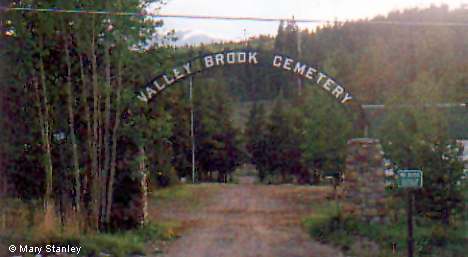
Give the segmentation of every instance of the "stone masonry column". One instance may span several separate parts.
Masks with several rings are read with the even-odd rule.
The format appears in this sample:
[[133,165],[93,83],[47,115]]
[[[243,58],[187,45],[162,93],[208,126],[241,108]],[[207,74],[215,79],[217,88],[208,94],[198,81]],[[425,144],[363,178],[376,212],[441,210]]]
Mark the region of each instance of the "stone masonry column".
[[384,222],[386,213],[385,188],[384,159],[382,147],[378,139],[364,138],[356,138],[348,141],[347,146],[347,154],[345,167],[343,187],[344,199],[345,199],[343,208],[346,214],[354,215],[367,222]]

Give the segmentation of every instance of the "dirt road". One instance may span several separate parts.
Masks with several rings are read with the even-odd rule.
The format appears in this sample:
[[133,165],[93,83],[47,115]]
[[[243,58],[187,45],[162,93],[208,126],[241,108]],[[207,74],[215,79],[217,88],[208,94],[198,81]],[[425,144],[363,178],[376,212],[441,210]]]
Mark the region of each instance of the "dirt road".
[[235,185],[224,185],[220,187],[217,193],[207,199],[203,207],[196,211],[180,213],[172,210],[165,214],[183,219],[186,224],[190,224],[189,228],[183,231],[181,237],[170,244],[161,256],[176,257],[299,257],[305,256],[328,257],[339,257],[344,256],[337,250],[313,241],[301,227],[301,219],[312,212],[310,202],[323,200],[325,193],[323,188],[316,188],[286,185],[276,186],[254,185],[250,177],[242,177],[240,183]]

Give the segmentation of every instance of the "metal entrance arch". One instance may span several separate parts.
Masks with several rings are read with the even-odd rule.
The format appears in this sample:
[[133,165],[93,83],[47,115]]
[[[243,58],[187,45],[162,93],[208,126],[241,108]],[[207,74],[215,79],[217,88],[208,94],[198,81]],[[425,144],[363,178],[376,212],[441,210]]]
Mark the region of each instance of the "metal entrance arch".
[[148,103],[165,90],[178,82],[182,81],[206,70],[232,65],[241,65],[267,66],[277,70],[282,70],[293,74],[297,77],[309,82],[325,91],[340,104],[345,106],[353,113],[357,114],[357,118],[354,126],[356,130],[362,131],[362,136],[367,136],[368,122],[364,111],[361,104],[352,93],[344,87],[335,79],[315,66],[294,58],[292,58],[285,54],[267,53],[257,49],[236,49],[232,50],[225,50],[221,52],[209,53],[197,56],[156,76],[135,92],[137,100]]

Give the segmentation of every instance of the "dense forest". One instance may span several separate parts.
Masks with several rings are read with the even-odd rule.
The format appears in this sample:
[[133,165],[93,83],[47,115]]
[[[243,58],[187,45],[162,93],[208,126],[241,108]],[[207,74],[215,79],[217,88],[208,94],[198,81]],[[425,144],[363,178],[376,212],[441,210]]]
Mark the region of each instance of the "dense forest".
[[[276,38],[264,36],[248,40],[248,46],[285,54],[311,64],[316,65],[345,85],[365,104],[383,103],[392,96],[410,93],[410,84],[427,79],[433,81],[442,100],[457,102],[466,101],[466,74],[467,36],[466,29],[458,25],[438,26],[430,26],[430,22],[462,23],[467,21],[465,9],[450,10],[446,7],[434,7],[422,10],[416,9],[390,13],[387,17],[379,17],[369,20],[324,25],[313,31],[298,31],[297,25],[291,21],[281,25]],[[256,87],[258,99],[270,99],[278,94],[281,86],[285,95],[292,95],[294,88],[283,83],[269,83],[276,74],[269,74],[269,70],[262,70],[255,73],[268,76],[256,76],[256,81],[238,81],[234,78],[227,78],[232,92],[242,100],[251,100],[255,96],[252,92],[252,85],[263,85]],[[238,44],[234,43],[219,44],[201,47],[201,51],[205,50],[237,48],[245,46],[243,42]],[[239,70],[238,72],[245,72],[243,78],[249,80],[248,71]],[[398,22],[412,22],[412,24],[398,25]],[[427,25],[417,25],[424,21]]]
[[[244,42],[229,42],[177,48],[162,44],[149,44],[155,36],[176,41],[172,34],[161,34],[162,21],[126,16],[86,15],[27,12],[2,12],[1,21],[0,139],[0,172],[2,195],[54,208],[64,221],[73,213],[84,216],[86,229],[105,230],[113,227],[113,212],[113,205],[117,198],[125,207],[127,190],[135,190],[128,184],[148,175],[150,190],[170,185],[192,176],[191,109],[194,117],[195,162],[197,181],[229,181],[237,167],[245,163],[255,164],[261,181],[268,183],[284,183],[319,184],[323,174],[342,171],[347,139],[364,135],[354,127],[356,115],[307,82],[269,67],[235,66],[212,70],[193,77],[193,103],[189,98],[189,87],[185,84],[173,87],[148,105],[135,100],[135,91],[156,75],[192,57],[209,52],[249,47],[272,53],[283,53],[319,67],[352,91],[362,104],[386,104],[385,112],[371,114],[378,124],[372,128],[371,135],[381,140],[388,158],[398,167],[417,167],[425,169],[425,187],[419,194],[418,211],[449,224],[454,215],[460,215],[464,207],[461,188],[456,186],[463,172],[455,139],[468,139],[468,112],[466,107],[439,108],[438,103],[466,103],[468,99],[468,29],[455,23],[468,23],[468,10],[443,6],[424,9],[411,9],[368,20],[328,24],[311,31],[301,30],[294,21],[281,22],[277,36],[262,36],[251,38]],[[85,3],[56,1],[2,1],[5,5],[47,7],[142,11],[147,6],[161,1],[145,1],[143,6],[136,1],[89,1]],[[248,105],[248,116],[234,120],[234,115]],[[430,25],[431,22],[444,22],[446,26]],[[457,133],[448,133],[455,125]]]

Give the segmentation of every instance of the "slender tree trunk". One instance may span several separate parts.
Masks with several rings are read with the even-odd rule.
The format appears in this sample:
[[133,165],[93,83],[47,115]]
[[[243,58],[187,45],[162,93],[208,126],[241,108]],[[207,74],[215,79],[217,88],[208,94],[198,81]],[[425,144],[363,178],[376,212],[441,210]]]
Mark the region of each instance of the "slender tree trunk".
[[111,215],[113,198],[113,185],[115,176],[116,164],[117,151],[118,129],[120,124],[121,106],[121,102],[122,77],[122,67],[121,60],[119,60],[117,66],[117,78],[116,99],[115,116],[115,120],[112,132],[112,151],[111,156],[110,171],[108,183],[107,196],[107,201],[106,220],[105,218],[106,224],[109,224]]
[[36,108],[38,112],[39,124],[40,125],[41,137],[43,145],[44,147],[45,143],[46,139],[45,141],[46,134],[45,133],[44,118],[42,104],[41,100],[39,87],[38,82],[34,68],[32,69],[33,85],[34,89],[35,101]]
[[148,206],[147,201],[147,191],[148,193],[147,182],[146,157],[145,150],[143,146],[139,146],[139,154],[138,152],[139,158],[139,172],[140,172],[142,176],[140,182],[140,188],[142,192],[141,193],[137,204],[137,208],[141,208],[141,210],[138,210],[140,218],[140,225],[142,225],[146,222],[147,218],[147,210]]
[[[35,90],[36,102],[36,106],[38,110],[39,121],[41,130],[42,145],[44,152],[44,166],[46,175],[45,184],[44,207],[47,209],[50,204],[51,197],[52,193],[52,181],[53,171],[51,153],[50,139],[49,132],[50,125],[48,119],[49,120],[47,91],[46,87],[44,66],[43,63],[42,56],[39,57],[40,81],[42,89],[42,96],[41,94],[38,81],[34,69],[32,69],[33,75],[33,85]],[[42,38],[39,43],[42,50]]]
[[[42,87],[42,100],[44,107],[44,117],[43,122],[45,135],[44,137],[45,157],[46,179],[46,187],[44,203],[46,207],[49,207],[52,196],[53,186],[53,169],[51,151],[51,144],[50,129],[48,100],[47,93],[46,78],[43,60],[42,55],[39,56],[40,79]],[[39,38],[40,49],[43,49],[43,38]]]
[[72,159],[74,172],[75,188],[75,199],[74,199],[76,211],[80,213],[81,194],[80,196],[81,190],[80,172],[79,161],[78,150],[75,132],[74,110],[73,105],[75,101],[74,99],[72,87],[72,82],[71,65],[69,47],[69,40],[68,36],[65,31],[65,26],[63,26],[63,31],[65,34],[64,38],[65,46],[65,59],[67,68],[66,87],[67,94],[68,98],[67,105],[69,120],[69,125],[70,135],[72,147]]
[[[0,154],[0,204],[7,204],[1,202],[6,199],[7,193],[7,182],[6,165],[4,157],[4,153],[2,149],[2,151]],[[3,230],[7,229],[6,228],[6,208],[1,208],[0,212],[1,214],[1,224],[0,228]],[[3,93],[1,92],[0,92],[1,95]],[[1,96],[0,96],[1,99],[3,97]],[[0,116],[0,117],[4,117],[5,116]]]
[[91,45],[90,54],[91,58],[92,78],[93,104],[93,147],[92,154],[95,156],[92,159],[92,168],[93,172],[92,185],[92,191],[91,195],[92,199],[92,204],[93,222],[96,230],[98,229],[99,215],[99,194],[100,196],[99,189],[100,185],[99,184],[100,174],[98,165],[99,153],[99,149],[98,120],[100,110],[99,105],[99,91],[98,84],[97,63],[96,50],[95,27],[94,29],[95,24],[93,21],[93,28]]
[[[6,174],[3,174],[4,170],[2,165],[2,172],[1,193],[0,200],[2,200],[6,199],[7,193],[7,181]],[[5,209],[7,208],[2,208],[1,213],[1,229],[4,230],[6,229],[6,213]],[[3,166],[3,163],[2,164]]]
[[[82,96],[81,94],[82,99],[81,101],[84,106],[84,117],[86,125],[87,131],[86,141],[87,145],[87,150],[89,158],[90,161],[91,159],[91,164],[95,162],[94,158],[97,156],[93,153],[94,150],[92,136],[93,138],[91,119],[88,99],[89,93],[89,91],[86,77],[84,69],[83,57],[80,53],[79,57],[80,69],[80,74],[82,85]],[[86,187],[87,183],[82,184],[85,188],[83,188],[84,192],[86,192]],[[89,170],[93,171],[92,167],[91,166]]]
[[97,212],[98,225],[100,229],[101,227],[102,207],[101,203],[103,194],[103,190],[105,190],[105,186],[103,180],[103,173],[102,169],[103,161],[103,154],[102,150],[103,142],[103,135],[102,122],[103,124],[102,115],[102,91],[99,91],[98,102],[97,125],[98,128],[97,133],[97,161],[98,179],[96,183],[98,184],[97,201],[97,208],[98,214]]
[[106,198],[107,193],[108,177],[110,161],[110,150],[111,146],[110,139],[110,132],[111,100],[111,63],[109,51],[110,51],[109,44],[107,42],[105,49],[104,57],[105,65],[106,86],[105,95],[104,131],[104,139],[103,137],[104,145],[104,160],[102,172],[102,183],[104,190],[101,191],[101,205],[102,211],[101,215],[101,220],[105,223],[107,215],[107,206],[106,208],[107,196]]
[[[6,198],[7,191],[6,187],[7,183],[6,170],[6,153],[5,149],[8,147],[6,143],[0,146],[0,201]],[[4,91],[0,89],[0,128],[4,129],[4,120],[6,116],[6,110],[4,109],[5,105],[4,104],[4,100],[6,95]],[[5,208],[0,209],[1,217],[1,225],[0,227],[3,231],[6,227],[6,217]],[[6,77],[3,73],[3,68],[0,71],[0,81],[6,81]],[[0,67],[5,67],[2,65],[7,65],[3,58],[0,61]],[[4,42],[0,40],[0,48],[4,50]],[[3,24],[0,24],[0,31],[4,31]],[[0,87],[4,88],[5,84],[1,82]]]
[[[90,78],[93,74],[89,75],[88,69],[89,64],[85,64],[85,60],[91,60],[91,40],[83,34],[81,32],[76,38],[80,71],[81,89],[80,96],[84,111],[83,115],[86,126],[86,152],[82,154],[82,158],[86,161],[84,166],[84,170],[81,193],[82,191],[82,212],[86,218],[86,223],[85,230],[96,228],[95,217],[95,208],[94,199],[96,188],[94,184],[96,171],[95,162],[96,164],[96,157],[94,143],[93,125],[90,108],[90,104],[93,105],[91,98],[94,94],[91,81],[94,78]],[[89,28],[85,28],[90,24],[79,18],[75,17],[74,23],[78,24],[79,31],[89,31]],[[93,19],[92,25],[94,28],[94,17]],[[93,35],[92,40],[94,43],[94,37]]]

